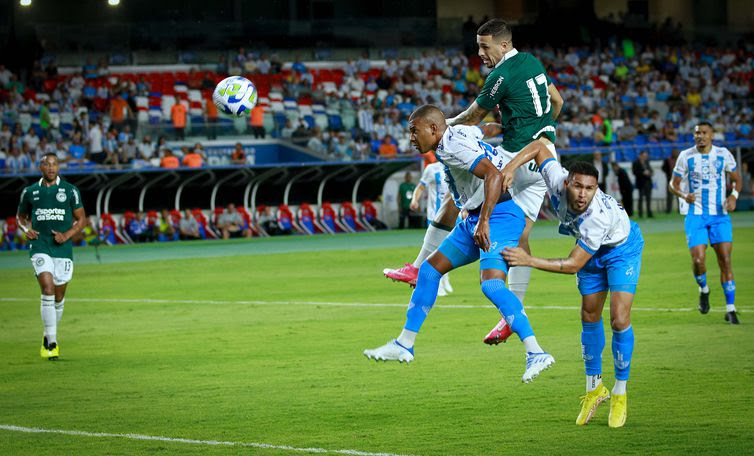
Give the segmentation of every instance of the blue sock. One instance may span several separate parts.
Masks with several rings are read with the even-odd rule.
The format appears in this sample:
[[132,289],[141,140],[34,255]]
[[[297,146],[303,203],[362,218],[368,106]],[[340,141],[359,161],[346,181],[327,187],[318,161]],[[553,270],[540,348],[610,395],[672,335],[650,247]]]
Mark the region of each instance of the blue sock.
[[726,304],[731,305],[735,304],[735,292],[736,288],[734,279],[729,281],[722,283]]
[[428,261],[424,261],[420,267],[417,279],[416,287],[411,297],[407,311],[407,318],[404,328],[414,332],[418,332],[436,300],[441,275]]
[[517,333],[522,342],[525,338],[535,335],[527,316],[521,303],[514,293],[506,288],[505,283],[502,279],[490,279],[482,282],[481,288],[486,297],[498,308],[513,332]]
[[707,286],[707,282],[706,273],[702,273],[704,274],[696,275],[694,277],[695,279],[700,288],[705,289]]
[[615,373],[616,380],[628,380],[629,376],[631,359],[634,346],[634,334],[631,324],[629,327],[620,331],[613,330],[612,349],[614,361]]
[[600,375],[602,372],[602,354],[605,344],[605,336],[602,318],[597,322],[582,322],[582,332],[581,336],[582,348],[582,356],[584,360],[586,375]]

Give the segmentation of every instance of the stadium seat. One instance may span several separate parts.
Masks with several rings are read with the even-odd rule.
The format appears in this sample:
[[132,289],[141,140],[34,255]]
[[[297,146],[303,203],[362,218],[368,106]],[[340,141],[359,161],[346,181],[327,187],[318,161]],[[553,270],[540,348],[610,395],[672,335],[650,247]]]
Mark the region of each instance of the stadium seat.
[[282,203],[277,209],[276,218],[279,226],[283,231],[288,232],[292,232],[294,231],[301,232],[294,223],[293,215],[288,206]]
[[351,202],[343,202],[340,207],[339,212],[339,220],[342,226],[346,228],[346,230],[351,232],[364,231],[369,231],[358,219],[357,213]]
[[310,205],[304,202],[300,204],[296,212],[296,221],[299,227],[307,234],[313,234],[324,231],[319,227],[315,225],[316,220],[313,212]]
[[327,233],[331,234],[335,234],[336,232],[341,231],[338,227],[336,223],[336,219],[337,217],[336,213],[329,202],[323,202],[318,212],[318,220],[317,220]]

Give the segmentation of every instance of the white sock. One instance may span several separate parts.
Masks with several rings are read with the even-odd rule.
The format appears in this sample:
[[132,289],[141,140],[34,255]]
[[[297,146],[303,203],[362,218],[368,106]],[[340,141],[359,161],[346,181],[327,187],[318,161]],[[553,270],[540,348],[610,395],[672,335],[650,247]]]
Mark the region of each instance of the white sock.
[[63,298],[62,300],[58,302],[58,301],[55,302],[56,320],[56,324],[59,324],[62,318],[64,307],[65,299]]
[[600,373],[596,375],[586,375],[586,391],[589,392],[593,391],[602,384],[602,378]]
[[700,287],[699,288],[700,292],[703,293],[709,293],[709,286],[707,285],[706,284],[704,288]]
[[626,394],[626,392],[627,380],[616,380],[615,386],[612,390],[612,394],[622,395]]
[[41,295],[41,315],[44,326],[44,335],[47,339],[48,343],[56,343],[56,323],[55,300],[54,295]]
[[539,346],[535,336],[532,335],[522,340],[524,346],[527,353],[541,353],[545,351]]
[[523,305],[525,295],[529,284],[531,272],[531,267],[523,266],[518,266],[516,267],[510,267],[508,275],[508,287],[510,291],[512,291],[521,302]]
[[736,310],[735,305],[733,304],[726,304],[726,312],[735,312]]
[[425,235],[421,249],[413,264],[414,267],[419,268],[424,260],[434,253],[442,242],[448,235],[450,231],[431,225],[426,230]]
[[411,331],[404,328],[401,333],[397,339],[398,343],[403,346],[407,348],[412,348],[415,342],[416,337],[418,332]]

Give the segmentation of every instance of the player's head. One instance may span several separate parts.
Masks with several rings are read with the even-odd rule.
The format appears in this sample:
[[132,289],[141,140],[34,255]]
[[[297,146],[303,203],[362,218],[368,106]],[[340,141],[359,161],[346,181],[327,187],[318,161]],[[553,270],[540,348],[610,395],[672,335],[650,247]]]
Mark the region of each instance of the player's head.
[[697,147],[706,148],[710,146],[714,133],[714,129],[711,123],[706,121],[703,121],[698,123],[695,127],[694,132],[694,140]]
[[416,109],[411,115],[409,119],[409,123],[410,141],[421,153],[425,153],[436,148],[440,141],[447,127],[445,117],[442,111],[436,106],[428,104]]
[[479,49],[478,53],[484,64],[489,68],[494,68],[502,59],[505,54],[512,49],[512,34],[510,26],[504,21],[500,19],[492,19],[480,26],[477,32],[477,42]]
[[590,163],[582,161],[578,161],[569,165],[569,176],[565,183],[567,194],[568,206],[571,211],[578,213],[582,213],[588,208],[598,189],[598,172],[594,165]]
[[57,154],[50,152],[46,153],[41,157],[39,167],[44,179],[48,182],[52,182],[56,180],[58,176],[59,170],[59,164]]

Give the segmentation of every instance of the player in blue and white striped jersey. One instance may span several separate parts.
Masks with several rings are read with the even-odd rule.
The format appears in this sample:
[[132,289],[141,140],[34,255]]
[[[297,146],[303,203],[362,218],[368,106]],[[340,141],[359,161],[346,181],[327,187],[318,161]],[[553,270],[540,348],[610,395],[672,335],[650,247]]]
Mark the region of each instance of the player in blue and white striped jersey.
[[[692,270],[700,290],[699,309],[702,314],[709,313],[709,289],[706,278],[706,250],[708,241],[715,250],[721,273],[721,281],[726,303],[726,311],[725,320],[733,324],[739,323],[735,308],[735,283],[731,263],[732,239],[732,226],[728,211],[735,210],[736,202],[742,183],[741,177],[737,170],[736,161],[728,149],[712,145],[713,129],[709,122],[701,122],[695,127],[694,136],[696,146],[682,151],[677,160],[669,190],[689,204],[685,211],[685,231],[687,243],[692,257]],[[730,195],[726,197],[726,186],[728,174],[733,182],[734,187]]]
[[[634,334],[630,318],[630,312],[639,279],[644,242],[638,225],[630,220],[626,212],[613,197],[602,192],[598,186],[598,170],[589,162],[575,162],[566,171],[543,144],[520,152],[503,170],[503,188],[507,188],[515,179],[515,170],[534,158],[547,186],[553,208],[560,222],[559,233],[576,237],[577,242],[567,258],[555,258],[549,259],[533,257],[519,247],[505,249],[502,254],[510,266],[527,266],[550,272],[577,274],[577,284],[582,297],[581,317],[582,323],[582,349],[585,365],[587,394],[582,397],[582,407],[576,421],[578,425],[588,424],[600,403],[611,396],[609,427],[620,427],[625,424],[627,413],[627,400],[626,387],[629,376],[634,343]],[[601,312],[610,291],[610,322],[613,330],[612,347],[616,382],[611,394],[602,383],[602,352],[606,343]]]
[[388,361],[411,362],[414,358],[414,343],[417,335],[435,302],[441,276],[451,270],[480,260],[481,291],[498,308],[511,330],[519,336],[526,352],[526,367],[521,380],[527,384],[555,362],[554,358],[540,347],[522,304],[515,294],[506,287],[505,281],[509,268],[501,254],[504,247],[517,246],[526,225],[525,214],[518,202],[518,192],[501,192],[501,169],[507,161],[507,157],[482,140],[484,136],[480,128],[473,126],[447,126],[442,110],[432,105],[424,105],[416,110],[409,119],[410,140],[422,154],[433,149],[439,161],[443,163],[450,192],[457,207],[468,212],[468,216],[455,226],[436,251],[420,265],[416,286],[408,306],[404,328],[398,337],[377,348],[364,350],[364,355],[371,359]]

